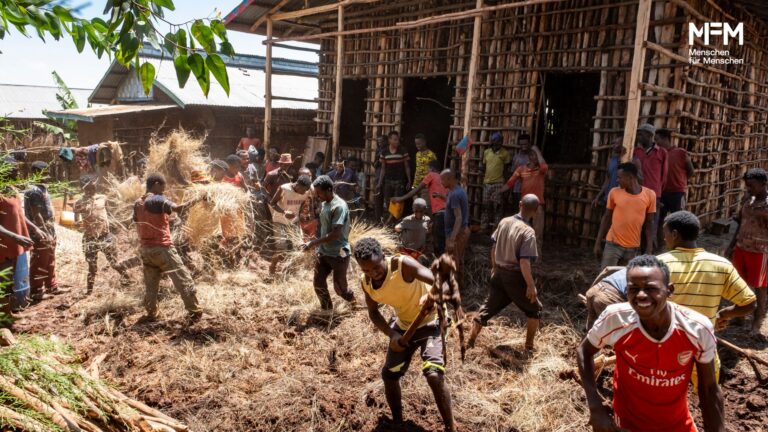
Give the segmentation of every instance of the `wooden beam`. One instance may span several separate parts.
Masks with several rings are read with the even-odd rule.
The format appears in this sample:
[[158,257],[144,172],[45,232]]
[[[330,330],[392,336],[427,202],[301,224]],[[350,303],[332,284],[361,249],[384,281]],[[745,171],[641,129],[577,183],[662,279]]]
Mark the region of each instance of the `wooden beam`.
[[265,22],[266,22],[269,17],[277,12],[284,6],[292,0],[282,0],[268,11],[261,15],[250,28],[250,32],[254,32]]
[[[264,120],[264,138],[263,147],[266,154],[271,144],[272,102],[272,43],[266,45],[265,81],[265,97]],[[273,22],[271,18],[267,18],[267,40],[271,41],[273,33]]]
[[382,0],[345,0],[335,3],[294,11],[279,13],[272,16],[273,20],[278,21],[288,20],[308,16],[321,14],[335,11],[337,9],[356,4],[366,4],[379,2]]
[[[479,60],[480,40],[482,27],[482,15],[476,15],[474,18],[473,34],[469,68],[467,89],[464,113],[464,136],[469,136],[471,140],[472,111],[472,107]],[[468,182],[468,175],[470,148],[461,157],[461,183],[466,189]],[[477,0],[476,8],[480,10],[483,6],[483,0]]]
[[633,60],[630,75],[627,102],[626,118],[624,130],[623,142],[625,150],[624,154],[622,158],[624,162],[632,160],[641,104],[641,90],[640,85],[644,68],[646,51],[644,42],[647,36],[649,26],[652,0],[639,0],[636,23]]
[[291,38],[281,38],[279,42],[292,41],[304,41],[335,37],[340,34],[345,36],[350,35],[374,33],[419,27],[442,22],[460,20],[476,17],[488,12],[516,8],[533,5],[564,2],[566,0],[527,0],[521,2],[504,4],[495,6],[490,6],[452,13],[445,14],[418,20],[401,22],[394,25],[372,28],[357,29],[339,32],[338,31],[299,36]]
[[[341,121],[342,99],[343,69],[344,47],[344,38],[341,34],[336,37],[336,54],[335,99],[333,111],[332,149],[330,158],[326,158],[326,162],[334,161],[338,158],[338,154],[340,135]],[[344,27],[344,6],[339,3],[338,8],[337,21],[338,31],[343,31]]]

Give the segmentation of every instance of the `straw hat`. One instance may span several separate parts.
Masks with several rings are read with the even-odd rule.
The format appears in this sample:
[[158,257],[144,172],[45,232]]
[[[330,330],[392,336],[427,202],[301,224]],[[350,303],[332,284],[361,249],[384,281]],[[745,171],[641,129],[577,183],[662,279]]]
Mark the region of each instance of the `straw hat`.
[[285,153],[280,155],[280,158],[278,162],[280,164],[291,164],[293,163],[292,158],[290,153]]

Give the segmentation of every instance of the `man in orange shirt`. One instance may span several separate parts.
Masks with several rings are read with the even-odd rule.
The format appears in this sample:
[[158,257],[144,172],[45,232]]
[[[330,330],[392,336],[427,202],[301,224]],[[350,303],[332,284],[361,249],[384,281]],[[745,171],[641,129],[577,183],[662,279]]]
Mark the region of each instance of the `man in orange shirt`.
[[548,170],[548,166],[537,146],[533,146],[528,153],[528,162],[526,165],[517,167],[512,175],[504,186],[499,190],[498,194],[502,194],[513,188],[518,181],[522,182],[521,192],[521,196],[532,194],[538,198],[539,204],[535,215],[530,222],[535,231],[539,260],[541,260],[542,253],[544,221],[545,223],[544,198],[544,194],[546,174]]
[[[641,232],[645,223],[645,236],[646,254],[651,254],[653,249],[653,226],[652,222],[656,212],[656,196],[653,191],[639,184],[637,167],[632,163],[623,163],[619,165],[617,175],[619,186],[612,189],[609,193],[606,208],[594,246],[594,251],[596,258],[601,259],[601,268],[619,265],[624,265],[638,254],[641,242]],[[606,236],[606,242],[604,250],[601,243]]]

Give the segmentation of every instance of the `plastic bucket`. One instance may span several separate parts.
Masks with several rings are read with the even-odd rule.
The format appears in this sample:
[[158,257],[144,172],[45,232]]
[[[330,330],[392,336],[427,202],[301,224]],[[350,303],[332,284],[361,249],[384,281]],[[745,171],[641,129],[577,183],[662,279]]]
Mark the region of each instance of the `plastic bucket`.
[[30,290],[28,253],[24,251],[23,255],[18,256],[14,273],[13,294],[11,303],[13,309],[25,308],[29,303],[29,294]]

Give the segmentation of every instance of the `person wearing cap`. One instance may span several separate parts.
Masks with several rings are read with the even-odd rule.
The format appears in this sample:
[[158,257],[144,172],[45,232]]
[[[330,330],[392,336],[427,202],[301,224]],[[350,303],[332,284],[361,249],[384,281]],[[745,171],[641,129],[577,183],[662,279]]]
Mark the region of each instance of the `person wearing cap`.
[[218,159],[211,162],[209,167],[211,176],[214,182],[221,182],[226,174],[228,168],[228,164],[222,160]]
[[504,184],[504,174],[506,166],[511,162],[511,157],[508,151],[503,148],[503,137],[501,133],[495,132],[491,137],[491,146],[484,151],[481,171],[484,171],[483,190],[483,204],[481,220],[481,226],[486,229],[492,230],[498,223],[501,218],[503,210],[501,194],[497,194]]
[[88,175],[80,179],[84,196],[76,201],[73,208],[77,225],[83,232],[82,242],[83,252],[88,265],[87,284],[86,290],[87,294],[92,293],[98,268],[98,255],[100,251],[105,256],[110,266],[120,274],[123,285],[130,283],[127,272],[122,264],[118,262],[118,253],[115,238],[110,231],[107,209],[107,196],[100,194],[96,194],[96,179]]
[[[54,209],[46,186],[40,182],[29,186],[24,193],[24,208],[26,216],[40,229],[31,236],[35,243],[30,256],[30,295],[33,301],[41,301],[44,297],[44,290],[51,294],[58,293],[58,284],[56,278],[55,263],[56,238]],[[34,161],[31,166],[31,174],[45,179],[44,174],[48,167],[47,163],[40,161]]]
[[277,168],[268,171],[264,179],[263,186],[270,198],[271,199],[275,194],[280,186],[293,181],[287,170],[292,166],[293,161],[290,153],[280,154],[278,161]]
[[421,198],[416,198],[413,203],[413,214],[405,217],[395,227],[395,231],[400,233],[401,244],[400,253],[404,255],[408,255],[418,260],[424,253],[427,241],[427,236],[431,233],[432,227],[432,222],[428,215],[426,217],[427,204],[425,200]]
[[[35,226],[27,221],[24,215],[21,198],[15,189],[6,186],[0,194],[0,280],[6,284],[2,292],[6,295],[0,296],[0,312],[9,315],[12,311],[12,295],[14,288],[14,274],[17,270],[17,264],[19,260],[34,243],[30,236],[30,230],[39,230]],[[13,158],[5,158],[2,164],[11,166],[3,180],[16,180],[18,174],[16,162]]]
[[[667,180],[668,172],[668,151],[656,144],[654,140],[656,129],[653,125],[646,123],[639,127],[636,134],[636,147],[634,151],[634,156],[640,160],[642,168],[642,185],[655,193],[656,197],[656,208],[659,209],[662,204],[661,199],[664,186]],[[657,241],[658,219],[659,212],[657,211],[654,217],[651,221],[651,228],[654,245]]]

